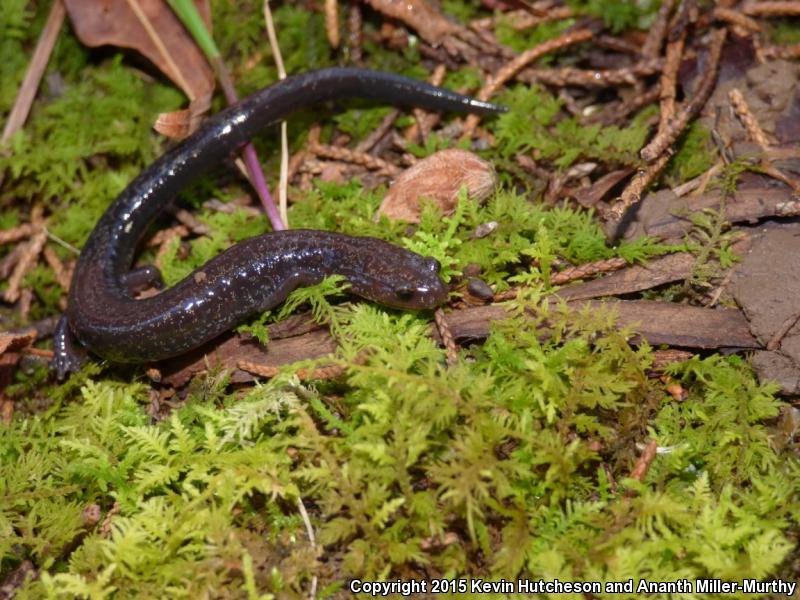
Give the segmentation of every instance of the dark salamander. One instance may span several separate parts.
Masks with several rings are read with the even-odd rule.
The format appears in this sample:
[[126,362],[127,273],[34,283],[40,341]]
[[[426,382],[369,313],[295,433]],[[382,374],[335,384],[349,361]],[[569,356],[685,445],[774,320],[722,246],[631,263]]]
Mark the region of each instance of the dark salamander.
[[[137,244],[147,228],[183,187],[203,174],[263,130],[297,110],[325,100],[364,98],[399,105],[416,106],[431,110],[470,112],[484,114],[499,112],[498,107],[405,77],[360,69],[332,68],[293,76],[257,92],[208,119],[197,132],[161,156],[123,191],[99,220],[80,254],[73,277],[66,314],[56,330],[54,368],[60,378],[77,369],[83,360],[80,345],[114,362],[146,362],[172,357],[197,347],[251,316],[282,302],[291,290],[319,282],[327,275],[338,274],[346,277],[352,293],[394,308],[431,309],[445,301],[448,291],[438,275],[437,262],[375,238],[355,237],[330,232],[294,230],[268,233],[236,244],[171,288],[147,299],[135,299],[129,291],[131,268]],[[155,268],[150,270],[152,280],[161,279]]]

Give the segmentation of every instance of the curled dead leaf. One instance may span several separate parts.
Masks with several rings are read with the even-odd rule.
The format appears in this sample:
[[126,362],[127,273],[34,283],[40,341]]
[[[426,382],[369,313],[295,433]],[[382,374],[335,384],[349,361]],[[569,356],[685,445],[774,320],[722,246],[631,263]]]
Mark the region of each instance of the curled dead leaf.
[[485,200],[492,192],[496,185],[496,175],[492,165],[470,152],[459,149],[448,149],[437,152],[418,162],[399,176],[385,197],[376,215],[376,219],[383,215],[390,219],[419,222],[420,212],[420,200],[424,198],[435,202],[446,215],[452,214],[456,206],[460,189],[465,186],[469,198],[479,201]]
[[164,136],[179,140],[186,137],[196,130],[199,125],[203,115],[207,112],[210,107],[210,96],[190,101],[189,107],[185,109],[169,112],[159,114],[153,126],[156,131]]

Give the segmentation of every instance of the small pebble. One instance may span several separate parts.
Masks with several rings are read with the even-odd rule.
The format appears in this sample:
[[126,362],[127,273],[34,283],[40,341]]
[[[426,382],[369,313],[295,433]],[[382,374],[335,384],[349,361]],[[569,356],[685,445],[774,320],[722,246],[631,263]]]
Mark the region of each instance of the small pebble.
[[490,286],[482,280],[477,278],[471,278],[467,287],[468,292],[473,296],[485,301],[489,301],[494,297],[494,293]]

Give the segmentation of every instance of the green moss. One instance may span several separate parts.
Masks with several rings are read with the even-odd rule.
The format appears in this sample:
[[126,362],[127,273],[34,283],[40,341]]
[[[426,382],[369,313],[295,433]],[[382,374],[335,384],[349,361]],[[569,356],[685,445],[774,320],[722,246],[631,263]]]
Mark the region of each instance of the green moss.
[[677,183],[681,183],[698,176],[712,167],[718,158],[718,152],[711,139],[711,135],[708,129],[698,122],[693,122],[679,141],[677,152],[670,160],[667,167],[667,173],[670,178]]
[[[498,18],[495,32],[498,42],[509,47],[518,53],[528,50],[548,40],[557,38],[574,24],[574,19],[566,19],[554,21],[547,21],[532,28],[520,30],[515,28],[516,20],[512,15],[502,14]],[[551,55],[540,58],[538,63],[543,66],[551,65],[556,59]]]
[[594,159],[637,166],[639,162],[638,152],[649,134],[648,119],[653,113],[649,110],[641,111],[626,128],[619,128],[614,126],[604,127],[598,124],[588,126],[580,123],[574,117],[560,118],[561,102],[542,87],[533,86],[515,86],[499,97],[499,102],[508,106],[510,110],[498,117],[489,126],[496,135],[500,154],[505,157],[511,157],[520,152],[532,152],[535,159],[552,160],[558,168],[566,168],[579,159]]
[[800,29],[796,19],[783,18],[771,19],[765,22],[767,32],[773,43],[781,45],[790,45],[800,43]]
[[[455,366],[443,368],[443,352],[428,338],[427,319],[361,304],[340,311],[341,358],[350,366],[340,382],[312,388],[283,376],[238,397],[226,396],[223,379],[157,424],[143,412],[144,386],[87,382],[79,401],[0,431],[0,459],[5,477],[0,485],[3,568],[11,568],[23,555],[52,570],[22,588],[20,597],[89,595],[154,596],[165,591],[238,590],[295,594],[306,588],[313,573],[324,586],[422,566],[446,576],[561,578],[597,580],[767,577],[792,548],[784,528],[800,511],[800,495],[789,479],[800,470],[796,457],[775,451],[764,421],[776,416],[779,405],[770,387],[758,386],[741,360],[720,358],[696,359],[670,370],[690,395],[680,405],[669,399],[658,381],[645,376],[651,360],[649,347],[632,350],[608,313],[573,313],[529,299],[518,306],[536,316],[528,328],[514,321],[497,324],[485,345],[469,349]],[[81,509],[93,502],[107,510],[114,501],[120,506],[108,537],[91,532],[63,564],[58,550],[81,532]],[[666,454],[658,456],[643,483],[626,480],[633,460],[629,441],[645,434],[648,423]],[[312,520],[334,570],[327,569],[308,546],[296,505],[313,506]],[[449,532],[464,532],[459,543],[431,548],[430,542]],[[551,333],[544,342],[534,325],[547,323]],[[620,495],[628,488],[637,491],[625,500]],[[622,487],[610,487],[609,472]]]
[[602,19],[609,28],[615,33],[632,28],[645,29],[652,21],[660,5],[660,0],[567,0],[567,4],[579,13]]

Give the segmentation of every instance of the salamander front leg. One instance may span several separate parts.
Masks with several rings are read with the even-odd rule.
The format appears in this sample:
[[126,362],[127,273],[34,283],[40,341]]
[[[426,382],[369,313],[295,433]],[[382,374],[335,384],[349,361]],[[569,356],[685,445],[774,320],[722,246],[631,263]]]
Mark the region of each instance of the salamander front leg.
[[147,265],[132,270],[122,275],[121,279],[129,294],[133,296],[149,288],[154,288],[159,290],[163,289],[164,284],[162,275],[157,267],[153,265]]
[[64,314],[58,322],[54,335],[54,356],[51,365],[51,369],[55,371],[58,380],[63,381],[68,374],[79,371],[82,366],[88,359],[87,353],[72,333],[69,327],[67,318]]

